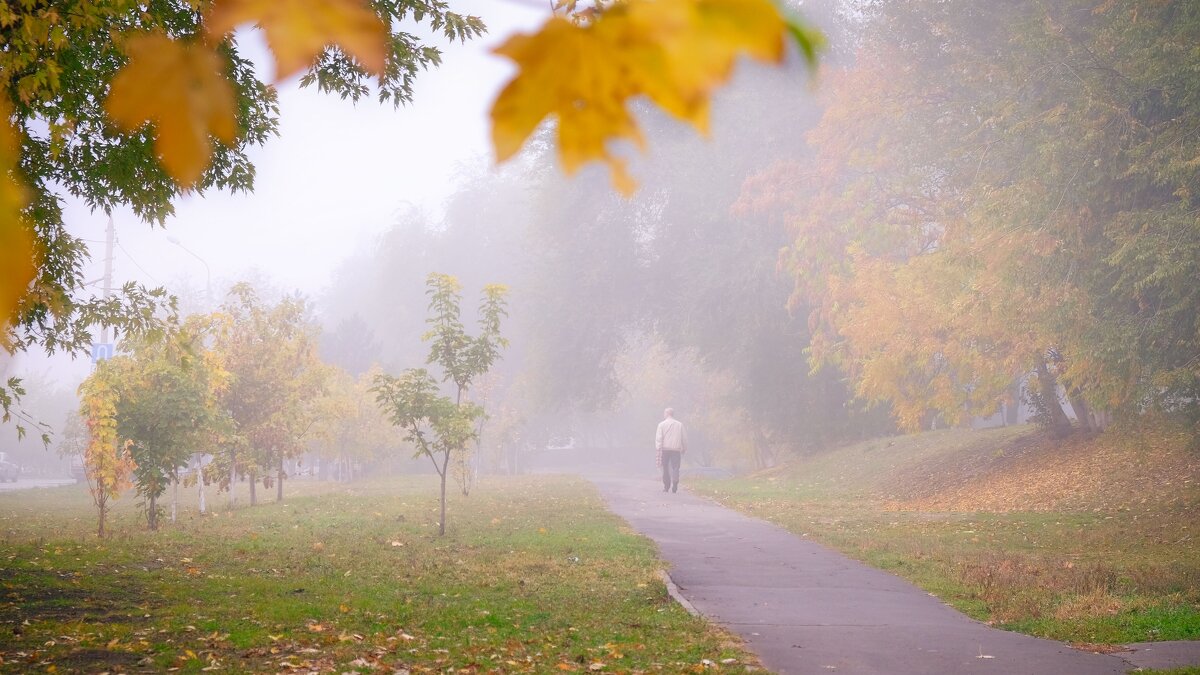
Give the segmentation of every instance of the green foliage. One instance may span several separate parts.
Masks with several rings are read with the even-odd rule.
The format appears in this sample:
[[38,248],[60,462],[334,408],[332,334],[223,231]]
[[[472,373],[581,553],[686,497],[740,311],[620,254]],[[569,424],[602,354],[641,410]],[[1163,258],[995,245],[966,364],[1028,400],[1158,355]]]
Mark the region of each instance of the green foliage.
[[202,343],[214,323],[211,317],[192,317],[170,339],[125,341],[125,353],[106,364],[117,395],[116,410],[117,433],[136,464],[134,471],[137,492],[145,501],[149,529],[157,529],[159,518],[158,500],[171,482],[178,480],[178,469],[187,463],[191,455],[209,450],[219,434],[227,430],[229,421],[224,410],[219,407],[217,397],[226,384],[227,375]]
[[[0,29],[5,45],[0,61],[5,100],[11,102],[20,148],[19,179],[31,192],[25,215],[39,254],[35,281],[19,302],[14,322],[0,330],[0,345],[10,354],[35,348],[86,354],[92,327],[100,324],[134,337],[159,330],[154,316],[174,306],[163,291],[129,285],[112,298],[88,297],[82,271],[88,256],[86,243],[68,232],[62,219],[63,199],[67,194],[102,212],[129,206],[138,217],[161,225],[173,212],[173,202],[192,189],[181,187],[164,171],[149,127],[130,133],[118,133],[104,105],[114,75],[127,61],[124,35],[157,31],[187,42],[203,34],[203,12],[212,3],[138,3],[131,0],[69,1],[52,3],[14,3],[0,8]],[[441,51],[399,25],[423,24],[445,39],[463,41],[481,35],[486,29],[479,18],[453,12],[442,0],[379,0],[371,8],[392,28],[387,46],[387,66],[381,77],[372,79],[359,65],[338,49],[328,48],[301,80],[301,84],[356,101],[371,91],[373,81],[379,100],[398,105],[411,101],[416,73],[440,63]],[[211,163],[193,189],[200,194],[209,189],[250,191],[256,174],[246,151],[277,134],[279,110],[275,88],[258,75],[231,33],[217,45],[235,98],[237,142],[216,145]],[[18,408],[19,395],[11,382],[0,386],[0,403],[5,417]]]
[[390,421],[405,432],[405,440],[413,445],[416,457],[427,456],[433,464],[441,480],[441,508],[440,533],[445,534],[446,481],[452,455],[466,453],[469,442],[479,439],[480,429],[476,422],[484,416],[483,407],[462,399],[467,387],[477,378],[488,372],[506,341],[499,333],[502,317],[506,315],[504,286],[492,285],[485,287],[480,314],[480,334],[474,338],[467,334],[460,321],[460,283],[451,275],[431,273],[427,281],[431,329],[424,338],[432,342],[429,362],[441,364],[444,374],[443,381],[450,380],[457,387],[454,400],[441,394],[436,380],[424,369],[407,369],[399,377],[381,373],[375,375],[373,391],[378,404]]
[[500,335],[501,320],[507,316],[505,299],[507,287],[493,283],[485,286],[479,309],[479,334],[475,337],[468,336],[460,319],[461,285],[456,278],[445,274],[431,273],[427,280],[430,316],[427,320],[430,329],[422,338],[431,343],[427,363],[441,365],[444,380],[452,381],[457,389],[456,402],[461,402],[462,396],[469,388],[475,378],[487,372],[499,357],[501,349],[507,346],[507,340]]

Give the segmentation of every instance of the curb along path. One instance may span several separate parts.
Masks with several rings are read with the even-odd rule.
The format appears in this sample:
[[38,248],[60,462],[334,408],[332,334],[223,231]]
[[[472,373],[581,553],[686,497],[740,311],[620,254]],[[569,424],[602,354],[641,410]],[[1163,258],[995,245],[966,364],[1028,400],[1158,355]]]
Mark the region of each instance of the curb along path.
[[657,481],[597,477],[591,478],[612,511],[655,542],[670,567],[670,576],[683,596],[703,615],[737,633],[770,670],[782,674],[835,673],[909,675],[944,673],[989,673],[997,675],[1119,675],[1139,666],[1163,668],[1200,663],[1200,643],[1166,643],[1133,645],[1136,651],[1109,656],[1079,651],[1064,644],[992,628],[971,619],[899,577],[874,569],[780,528],[686,493],[663,494]]

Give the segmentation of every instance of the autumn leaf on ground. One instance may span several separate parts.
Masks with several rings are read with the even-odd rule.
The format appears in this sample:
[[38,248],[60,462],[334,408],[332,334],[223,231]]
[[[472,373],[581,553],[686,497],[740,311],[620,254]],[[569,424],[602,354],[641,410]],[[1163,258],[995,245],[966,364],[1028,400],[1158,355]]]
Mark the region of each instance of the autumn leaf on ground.
[[[21,217],[21,211],[26,201],[26,190],[14,177],[13,170],[19,161],[19,150],[16,134],[8,122],[10,118],[7,102],[0,102],[0,327],[5,327],[11,321],[19,300],[26,291],[35,274],[34,254],[35,250],[31,233]],[[0,346],[4,346],[4,338],[0,338]]]
[[276,61],[276,80],[283,80],[310,66],[329,45],[334,44],[353,57],[370,73],[381,76],[384,71],[389,29],[369,5],[359,0],[217,0],[206,20],[208,34],[218,40],[241,24],[253,22],[262,28]]
[[215,51],[203,44],[181,42],[160,34],[148,34],[131,38],[123,48],[131,60],[114,77],[106,107],[113,120],[126,131],[134,131],[149,121],[156,126],[156,149],[167,172],[182,185],[191,186],[198,180],[209,163],[212,149],[210,134],[231,145],[236,139],[237,131],[233,89],[223,74],[222,61]]
[[518,73],[499,94],[492,108],[493,142],[499,162],[512,158],[545,117],[557,116],[559,153],[568,175],[590,160],[607,163],[616,187],[628,196],[636,187],[621,161],[607,150],[610,140],[629,140],[642,147],[642,136],[626,105],[631,97],[646,96],[669,113],[706,133],[711,92],[728,79],[738,55],[776,63],[783,61],[786,36],[792,34],[811,64],[820,35],[800,24],[790,24],[770,0],[631,0],[615,5],[586,22],[575,22],[556,16],[547,21],[537,33],[514,36],[494,51],[516,62]]

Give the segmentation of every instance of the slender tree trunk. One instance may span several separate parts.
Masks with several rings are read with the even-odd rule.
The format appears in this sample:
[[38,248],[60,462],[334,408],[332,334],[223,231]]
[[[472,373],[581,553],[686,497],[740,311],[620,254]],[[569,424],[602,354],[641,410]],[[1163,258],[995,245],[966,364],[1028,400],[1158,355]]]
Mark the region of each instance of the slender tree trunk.
[[284,468],[284,459],[281,455],[279,462],[277,488],[277,502],[283,502],[283,486],[285,473]]
[[98,512],[99,512],[98,523],[98,538],[103,539],[106,537],[106,526],[107,504],[107,498],[102,498],[97,500]]
[[444,536],[446,523],[446,504],[447,500],[446,493],[446,485],[450,452],[445,453],[445,459],[441,466],[440,477],[440,508],[439,531],[439,536]]
[[203,472],[203,453],[196,453],[196,470],[198,490],[199,506],[199,513],[203,516],[206,512],[206,505],[205,484]]
[[235,490],[237,478],[236,450],[231,447],[229,452],[230,456],[229,481],[228,507],[232,508],[235,503]]
[[1069,435],[1071,428],[1070,421],[1063,410],[1059,397],[1056,378],[1051,374],[1047,365],[1044,360],[1039,360],[1036,370],[1037,374],[1040,393],[1043,403],[1050,417],[1050,431],[1054,436],[1059,437]]
[[1004,422],[1006,426],[1017,425],[1019,418],[1019,409],[1021,397],[1021,383],[1018,378],[1009,389],[1008,399],[1005,405],[1005,417]]
[[172,475],[172,482],[173,488],[170,520],[173,524],[177,522],[177,513],[179,494],[179,486],[178,471],[176,470]]
[[1072,388],[1068,393],[1068,400],[1076,417],[1080,429],[1086,432],[1090,432],[1096,430],[1091,415],[1091,410],[1081,392],[1078,388]]
[[768,442],[764,433],[755,424],[753,444],[756,469],[763,469],[768,468],[774,465],[774,458]]
[[254,507],[257,503],[256,494],[257,472],[255,470],[251,470],[248,476],[250,492],[250,505]]
[[148,523],[150,531],[156,531],[158,528],[158,514],[157,510],[158,496],[152,494],[149,500],[148,519]]

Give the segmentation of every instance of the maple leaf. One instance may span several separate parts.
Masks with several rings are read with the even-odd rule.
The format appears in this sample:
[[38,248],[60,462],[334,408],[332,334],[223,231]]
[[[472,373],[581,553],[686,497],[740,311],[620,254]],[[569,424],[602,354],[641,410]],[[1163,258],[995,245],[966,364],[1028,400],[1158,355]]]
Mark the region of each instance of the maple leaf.
[[[35,249],[32,235],[20,214],[27,200],[25,187],[14,177],[13,170],[19,161],[19,149],[16,134],[8,122],[10,118],[7,102],[0,102],[0,151],[0,326],[7,326],[12,318],[20,299],[34,277],[36,270],[34,260]],[[0,338],[1,347],[6,338]]]
[[154,33],[130,38],[123,49],[131,59],[114,77],[106,106],[109,114],[116,123],[127,131],[133,131],[148,122],[156,125],[155,147],[167,172],[182,185],[189,186],[195,183],[208,165],[212,150],[210,134],[231,145],[237,138],[234,93],[222,70],[222,62],[217,53],[206,45],[176,41],[162,34]]
[[559,154],[568,175],[590,160],[607,163],[616,188],[628,195],[636,188],[621,162],[606,147],[611,140],[627,140],[642,148],[642,136],[626,105],[629,98],[645,96],[672,115],[707,133],[711,93],[729,78],[738,55],[779,63],[783,59],[785,38],[791,32],[811,62],[820,38],[812,29],[787,22],[771,0],[632,0],[613,6],[586,23],[553,16],[534,34],[517,34],[494,51],[516,62],[518,73],[499,94],[491,110],[493,143],[499,162],[512,158],[545,117],[557,116]]
[[253,22],[263,29],[276,62],[276,80],[283,80],[310,66],[329,45],[334,44],[358,60],[365,70],[378,76],[384,74],[389,28],[369,5],[358,0],[220,0],[214,4],[206,20],[208,34],[218,39],[241,24]]

